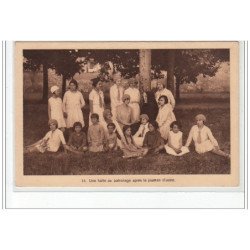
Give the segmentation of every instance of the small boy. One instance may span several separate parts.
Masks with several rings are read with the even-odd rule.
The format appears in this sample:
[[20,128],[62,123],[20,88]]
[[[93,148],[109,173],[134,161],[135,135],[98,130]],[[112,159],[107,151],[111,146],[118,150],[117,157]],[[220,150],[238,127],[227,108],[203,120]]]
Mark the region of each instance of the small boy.
[[113,151],[117,150],[117,136],[115,132],[114,133],[115,129],[115,124],[113,123],[109,123],[107,126],[108,132],[106,136],[106,143],[105,150],[108,151]]
[[95,113],[94,113],[90,116],[92,124],[91,126],[90,124],[88,131],[88,135],[89,151],[92,152],[101,152],[104,150],[105,136],[104,128],[99,124],[99,115]]

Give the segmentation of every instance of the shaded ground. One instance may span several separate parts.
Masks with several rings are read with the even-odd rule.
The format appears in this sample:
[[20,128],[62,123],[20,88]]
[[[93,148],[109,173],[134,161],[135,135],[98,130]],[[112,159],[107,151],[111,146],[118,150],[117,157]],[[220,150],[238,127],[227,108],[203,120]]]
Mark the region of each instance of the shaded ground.
[[[168,155],[164,153],[155,156],[149,155],[142,159],[125,159],[121,158],[122,152],[118,151],[114,153],[88,153],[78,156],[70,153],[66,154],[62,152],[41,154],[39,153],[32,153],[24,155],[24,174],[29,175],[94,175],[115,174],[119,175],[126,174],[230,174],[230,164],[229,160],[223,158],[210,153],[198,155],[191,146],[191,152],[181,157],[176,157]],[[228,108],[229,103],[220,104],[222,108],[216,108],[214,103],[208,106],[199,103],[194,105],[188,104],[188,109],[184,103],[180,103],[184,107],[178,106],[175,113],[178,121],[179,119],[183,126],[183,138],[185,143],[189,130],[193,124],[195,115],[202,112],[207,118],[207,124],[211,129],[214,135],[218,141],[221,148],[227,152],[230,152],[230,113]],[[48,130],[47,121],[47,105],[41,104],[28,104],[24,106],[24,145],[28,145],[42,138]],[[85,122],[87,122],[88,113],[87,109],[84,113]]]

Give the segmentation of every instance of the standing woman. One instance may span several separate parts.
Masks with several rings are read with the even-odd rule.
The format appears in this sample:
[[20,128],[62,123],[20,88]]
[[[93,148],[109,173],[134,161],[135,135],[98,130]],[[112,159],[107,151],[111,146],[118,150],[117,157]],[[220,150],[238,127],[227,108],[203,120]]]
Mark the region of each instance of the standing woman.
[[76,80],[72,79],[69,84],[69,90],[64,94],[63,101],[63,108],[64,116],[66,120],[66,127],[69,128],[73,128],[74,123],[79,121],[82,125],[83,128],[85,125],[83,117],[82,109],[85,105],[85,102],[81,92],[79,91],[78,90],[78,84]]
[[110,95],[111,109],[113,117],[116,117],[116,110],[117,106],[121,105],[122,103],[122,98],[124,93],[124,89],[122,85],[121,84],[121,77],[116,77],[115,79],[115,83],[111,86],[110,91]]
[[[105,125],[103,114],[105,106],[104,99],[104,95],[101,89],[102,87],[102,85],[99,77],[92,79],[92,84],[93,88],[89,95],[90,117],[91,115],[91,114],[95,113],[99,115],[99,122],[101,125]],[[89,125],[93,124],[92,123],[90,118],[89,119]]]
[[131,81],[129,84],[129,88],[125,90],[124,94],[126,94],[130,96],[130,104],[129,104],[132,109],[132,123],[136,123],[140,121],[140,92],[136,85],[137,85],[137,82]]
[[163,83],[158,81],[157,84],[157,89],[158,89],[156,93],[155,94],[155,98],[157,103],[158,101],[160,96],[166,96],[168,100],[168,102],[172,107],[174,110],[175,106],[175,99],[171,91],[166,88]]
[[63,133],[65,130],[66,125],[63,113],[63,105],[62,100],[59,96],[60,94],[59,87],[55,85],[51,87],[52,98],[51,96],[48,100],[48,114],[49,120],[54,119],[58,122],[58,127]]
[[168,105],[168,100],[166,96],[160,96],[158,101],[159,111],[156,120],[159,126],[159,130],[163,139],[167,140],[170,129],[170,124],[174,121],[176,121],[175,116],[173,112],[172,106],[169,103]]

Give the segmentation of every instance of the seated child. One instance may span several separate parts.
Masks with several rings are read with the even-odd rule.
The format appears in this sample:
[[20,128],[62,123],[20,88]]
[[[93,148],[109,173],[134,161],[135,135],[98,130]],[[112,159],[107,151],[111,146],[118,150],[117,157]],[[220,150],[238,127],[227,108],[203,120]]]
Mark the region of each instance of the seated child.
[[106,135],[106,143],[105,150],[108,151],[112,151],[117,150],[117,136],[115,132],[115,129],[116,127],[114,123],[109,123],[107,126],[108,131]]
[[195,117],[196,123],[191,129],[186,143],[186,147],[189,147],[193,139],[195,145],[195,149],[198,154],[204,153],[210,151],[221,156],[225,157],[230,158],[230,155],[220,150],[219,147],[217,140],[214,137],[210,129],[206,126],[204,124],[206,121],[206,117],[202,114],[200,114]]
[[63,145],[65,152],[67,148],[65,140],[62,131],[58,129],[58,123],[56,120],[52,119],[48,121],[50,122],[49,123],[50,130],[44,137],[44,138],[35,143],[31,145],[26,147],[24,152],[26,153],[29,152],[39,152],[43,153],[47,151],[52,152],[57,152],[61,144]]
[[147,114],[143,114],[141,115],[140,116],[141,122],[140,126],[138,130],[133,137],[134,140],[137,145],[142,147],[143,145],[143,141],[146,134],[149,130],[148,126],[148,122],[149,118]]
[[147,149],[148,151],[148,153],[152,153],[157,154],[161,150],[164,148],[164,141],[159,131],[158,130],[159,127],[157,122],[155,121],[149,121],[148,124],[149,131],[146,134],[143,143],[143,147]]
[[124,138],[121,143],[121,148],[123,152],[123,158],[131,158],[136,157],[140,158],[146,154],[147,153],[147,149],[144,149],[135,144],[134,140],[133,140],[131,128],[129,125],[125,125],[123,128]]
[[86,135],[82,130],[82,124],[79,122],[75,122],[73,125],[73,131],[70,135],[68,143],[68,150],[72,152],[78,153],[87,151],[87,140]]
[[189,149],[182,144],[182,132],[180,131],[181,127],[180,123],[176,121],[173,121],[170,126],[171,130],[169,133],[168,138],[168,142],[165,146],[166,152],[169,154],[176,156],[180,156],[185,154],[189,152]]
[[89,151],[92,152],[101,152],[104,150],[105,136],[104,128],[99,124],[99,115],[95,113],[94,113],[90,116],[92,124],[92,125],[89,126],[88,133],[88,137]]

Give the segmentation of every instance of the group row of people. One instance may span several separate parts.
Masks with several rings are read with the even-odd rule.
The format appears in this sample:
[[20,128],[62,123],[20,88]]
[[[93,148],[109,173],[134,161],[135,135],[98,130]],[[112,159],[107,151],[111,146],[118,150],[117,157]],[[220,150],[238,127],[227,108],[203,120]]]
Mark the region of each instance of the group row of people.
[[[198,153],[203,153],[209,151],[227,157],[231,157],[219,149],[218,142],[214,137],[210,129],[205,125],[206,117],[201,114],[196,116],[197,124],[191,128],[188,139],[184,147],[182,141],[181,125],[176,119],[173,111],[175,107],[175,100],[171,92],[163,86],[161,82],[157,83],[158,90],[155,94],[155,100],[158,106],[158,113],[155,120],[150,119],[150,114],[141,114],[140,103],[141,96],[135,82],[131,82],[129,87],[125,90],[121,83],[121,78],[117,77],[114,84],[110,89],[110,98],[111,110],[105,108],[104,95],[102,91],[102,84],[99,78],[92,79],[93,88],[89,95],[89,105],[90,109],[89,124],[87,135],[83,132],[84,122],[82,109],[85,105],[85,101],[82,94],[78,89],[78,84],[76,80],[71,80],[69,84],[69,89],[65,94],[62,101],[58,94],[60,94],[58,86],[51,87],[52,97],[49,98],[48,105],[48,110],[50,130],[44,138],[25,148],[29,152],[36,151],[43,152],[47,151],[56,152],[62,143],[65,150],[77,153],[82,153],[88,150],[93,152],[110,151],[122,149],[124,158],[137,157],[142,157],[149,153],[153,153],[157,154],[161,151],[165,151],[169,154],[179,156],[189,152],[189,146],[193,140],[195,144],[195,148]],[[67,144],[65,141],[63,133],[65,128],[71,132]],[[133,125],[139,123],[137,132],[133,135],[132,131]],[[144,101],[147,102],[147,95]]]

